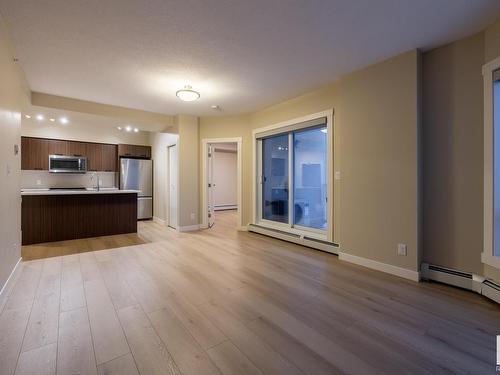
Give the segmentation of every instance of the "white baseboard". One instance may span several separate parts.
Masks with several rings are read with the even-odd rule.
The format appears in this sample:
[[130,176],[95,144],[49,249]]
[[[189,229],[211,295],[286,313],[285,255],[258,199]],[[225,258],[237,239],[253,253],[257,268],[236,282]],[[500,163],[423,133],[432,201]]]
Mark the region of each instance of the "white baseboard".
[[195,231],[200,229],[200,224],[198,224],[189,226],[178,227],[178,231],[181,232],[186,232]]
[[162,225],[166,225],[166,221],[165,220],[158,217],[155,217],[154,215],[153,220],[153,221],[158,223]]
[[18,266],[20,263],[22,259],[23,258],[19,258],[18,262],[16,264],[10,274],[0,291],[0,297],[1,297],[3,293],[6,289],[6,286],[7,288],[9,282],[13,276],[16,271]]
[[407,279],[418,282],[420,279],[420,274],[419,272],[376,261],[371,259],[365,258],[342,252],[338,252],[339,258],[341,260],[359,265],[376,270],[390,274]]

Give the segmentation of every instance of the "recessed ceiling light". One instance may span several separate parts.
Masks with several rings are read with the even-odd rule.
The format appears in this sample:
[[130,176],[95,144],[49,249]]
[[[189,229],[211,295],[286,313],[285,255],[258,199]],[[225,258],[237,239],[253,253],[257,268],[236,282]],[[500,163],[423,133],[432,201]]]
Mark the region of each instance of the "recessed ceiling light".
[[42,121],[44,120],[44,115],[40,114],[39,113],[36,117],[37,120]]
[[186,102],[194,101],[200,98],[200,93],[192,89],[193,88],[189,85],[185,85],[184,89],[176,91],[176,96],[183,101],[188,101]]
[[25,118],[30,119],[31,117],[31,115],[25,115]]
[[217,110],[217,111],[221,110],[220,106],[218,105],[211,105],[211,107],[213,110]]
[[127,132],[131,132],[132,131],[132,127],[130,126],[126,126],[125,129]]
[[60,121],[62,124],[66,124],[70,121],[65,117],[62,117],[61,119],[60,117]]
[[50,118],[49,121],[54,122],[55,122],[55,119],[54,118]]
[[137,132],[135,133],[139,132],[139,129],[138,128],[134,128],[134,132]]
[[122,127],[121,126],[117,126],[117,129],[121,131],[122,129]]

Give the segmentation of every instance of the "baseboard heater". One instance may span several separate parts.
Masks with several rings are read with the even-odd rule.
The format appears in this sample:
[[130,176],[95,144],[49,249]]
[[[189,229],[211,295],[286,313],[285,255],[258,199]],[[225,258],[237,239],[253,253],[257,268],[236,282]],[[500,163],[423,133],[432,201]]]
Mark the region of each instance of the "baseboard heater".
[[500,284],[497,283],[482,276],[439,266],[426,263],[422,263],[421,268],[421,278],[424,279],[431,280],[447,284],[473,291],[493,300],[498,303],[500,303]]
[[222,205],[214,206],[214,210],[217,211],[232,210],[237,209],[237,205],[227,204],[226,205]]
[[277,229],[267,227],[255,224],[249,224],[247,228],[249,231],[272,237],[291,242],[312,248],[331,253],[338,255],[338,245],[334,243],[322,240],[317,239],[312,237],[301,235]]

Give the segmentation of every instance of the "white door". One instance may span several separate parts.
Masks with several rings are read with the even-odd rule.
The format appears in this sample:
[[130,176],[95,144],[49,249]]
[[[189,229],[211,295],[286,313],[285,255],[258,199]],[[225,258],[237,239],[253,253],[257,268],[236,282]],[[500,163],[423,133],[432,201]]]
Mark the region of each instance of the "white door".
[[208,168],[207,175],[208,187],[207,185],[208,192],[207,197],[208,195],[208,227],[210,228],[214,225],[215,221],[215,212],[214,205],[215,207],[214,198],[214,190],[215,186],[214,182],[213,169],[214,149],[212,145],[208,145]]
[[177,201],[178,169],[178,165],[177,146],[173,145],[168,148],[169,172],[169,202],[168,221],[168,225],[176,230],[178,225],[177,220]]

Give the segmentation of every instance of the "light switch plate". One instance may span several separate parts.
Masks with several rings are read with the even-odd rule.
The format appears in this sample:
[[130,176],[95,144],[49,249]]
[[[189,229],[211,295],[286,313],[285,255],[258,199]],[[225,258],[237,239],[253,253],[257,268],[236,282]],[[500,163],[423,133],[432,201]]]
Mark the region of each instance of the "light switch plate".
[[407,245],[405,244],[400,243],[399,245],[398,243],[398,249],[397,249],[399,257],[400,256],[406,256],[407,254]]

